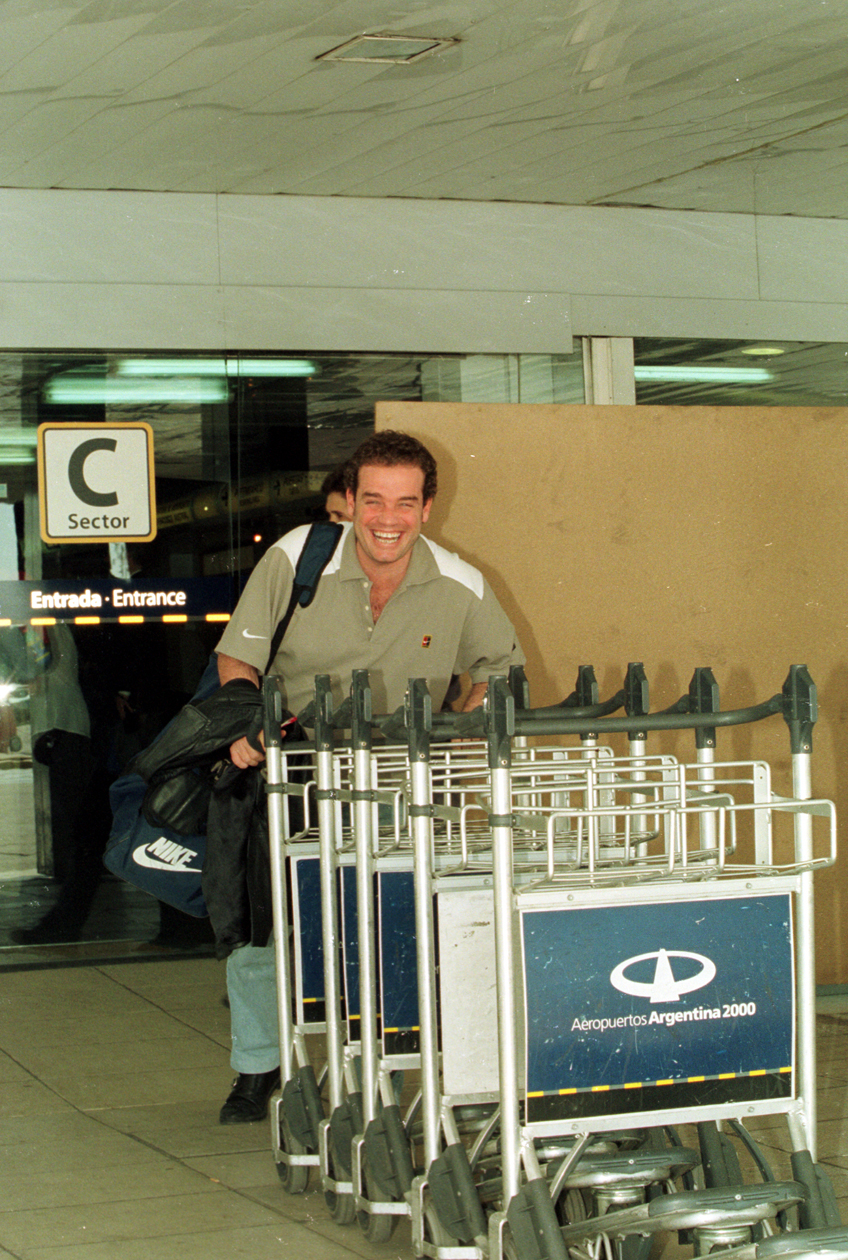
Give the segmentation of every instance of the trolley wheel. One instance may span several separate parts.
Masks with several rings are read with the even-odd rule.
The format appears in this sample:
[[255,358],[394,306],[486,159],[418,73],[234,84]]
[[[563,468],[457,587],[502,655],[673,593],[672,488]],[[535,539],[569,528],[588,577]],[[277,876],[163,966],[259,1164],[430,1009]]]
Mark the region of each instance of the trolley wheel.
[[[393,1214],[377,1214],[361,1210],[356,1213],[361,1232],[367,1241],[377,1244],[388,1242],[394,1230],[398,1217]],[[379,1193],[366,1166],[364,1170],[364,1176],[367,1198],[372,1201],[379,1201]]]
[[[424,1209],[424,1225],[427,1241],[436,1247],[458,1246],[458,1240],[446,1230],[432,1203],[427,1203]],[[417,1256],[415,1260],[424,1260],[424,1257]]]
[[[354,1199],[352,1194],[340,1193],[330,1189],[325,1189],[324,1194],[325,1203],[332,1219],[338,1226],[346,1226],[352,1224],[356,1216]],[[331,1139],[329,1155],[329,1171],[335,1180],[337,1173]]]
[[584,1222],[590,1217],[582,1191],[578,1188],[568,1188],[560,1196],[555,1205],[558,1218],[562,1225]]
[[503,1241],[503,1252],[504,1260],[521,1260],[516,1242],[508,1225],[504,1226]]
[[397,1218],[394,1214],[373,1214],[360,1211],[357,1215],[361,1231],[365,1239],[371,1243],[382,1244],[388,1242],[393,1232]]
[[353,1223],[356,1213],[353,1196],[349,1194],[340,1194],[327,1188],[324,1192],[325,1203],[332,1219],[338,1226],[347,1226]]
[[[309,1165],[295,1165],[279,1161],[276,1165],[277,1173],[284,1190],[291,1195],[300,1195],[306,1191],[309,1179],[310,1169]],[[307,1148],[293,1136],[287,1123],[282,1118],[280,1126],[280,1146],[285,1153],[292,1155],[301,1155],[307,1153]]]

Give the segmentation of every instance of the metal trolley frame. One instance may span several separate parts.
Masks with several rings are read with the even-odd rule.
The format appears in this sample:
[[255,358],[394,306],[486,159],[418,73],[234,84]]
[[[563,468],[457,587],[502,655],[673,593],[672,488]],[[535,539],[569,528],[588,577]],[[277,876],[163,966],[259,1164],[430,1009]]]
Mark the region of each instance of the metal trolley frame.
[[[365,671],[354,677],[350,701],[334,714],[328,678],[317,679],[315,705],[301,720],[314,728],[314,783],[291,784],[272,744],[268,762],[280,1012],[283,1095],[274,1114],[275,1151],[288,1190],[302,1189],[311,1164],[319,1166],[327,1205],[339,1224],[357,1218],[371,1241],[386,1240],[398,1215],[411,1216],[414,1252],[441,1260],[507,1255],[533,1260],[609,1256],[641,1260],[639,1240],[674,1229],[700,1253],[715,1246],[765,1257],[788,1225],[848,1255],[832,1195],[816,1162],[814,871],[836,860],[834,806],[811,797],[811,754],[817,695],[805,666],[793,666],[780,694],[751,709],[722,712],[710,670],[696,670],[688,695],[668,712],[650,715],[642,666],[630,665],[622,692],[601,705],[590,667],[581,669],[574,695],[557,707],[532,710],[522,670],[490,680],[485,706],[467,715],[432,714],[424,682],[412,679],[403,712],[375,719]],[[286,913],[292,857],[308,843],[320,854],[324,1000],[326,1067],[315,1076],[290,1011],[296,987]],[[380,870],[413,872],[417,1048],[388,1053],[380,1020]],[[791,734],[792,796],[779,797],[766,762],[716,762],[716,729],[782,715]],[[738,1118],[784,1115],[793,1145],[791,1182],[776,1182]],[[697,757],[690,765],[646,750],[651,731],[694,731]],[[468,984],[464,1007],[493,1052],[469,1063],[450,986]],[[466,906],[487,920],[468,920],[494,967],[454,966]],[[742,1187],[724,1130],[738,1132],[763,1171],[763,1182]],[[418,1070],[421,1089],[404,1117],[397,1106],[392,1075],[406,1065]],[[359,1038],[342,1011],[349,950],[357,954]],[[356,936],[344,928],[339,876],[354,868],[356,888]],[[288,839],[280,801],[293,792],[304,796],[304,830]],[[696,1123],[701,1149],[690,1152],[662,1134]],[[626,734],[629,755],[617,756],[602,741],[606,732]],[[351,731],[350,741],[333,742],[337,730]]]

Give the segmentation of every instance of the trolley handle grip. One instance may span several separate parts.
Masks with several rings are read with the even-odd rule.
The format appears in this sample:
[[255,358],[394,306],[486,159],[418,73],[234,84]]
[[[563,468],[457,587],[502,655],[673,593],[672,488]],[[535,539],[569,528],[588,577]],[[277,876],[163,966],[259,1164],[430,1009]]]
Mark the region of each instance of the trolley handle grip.
[[606,701],[584,706],[570,705],[571,697],[556,705],[543,708],[526,710],[516,710],[517,715],[528,721],[543,720],[550,717],[559,716],[567,716],[569,720],[579,720],[601,718],[619,710],[624,706],[626,697],[624,689],[620,689],[616,694]]
[[265,732],[265,747],[281,747],[280,724],[282,720],[282,699],[275,676],[264,676],[262,682],[262,704],[246,735],[249,744],[257,751],[264,753],[265,750],[259,740],[260,733]]

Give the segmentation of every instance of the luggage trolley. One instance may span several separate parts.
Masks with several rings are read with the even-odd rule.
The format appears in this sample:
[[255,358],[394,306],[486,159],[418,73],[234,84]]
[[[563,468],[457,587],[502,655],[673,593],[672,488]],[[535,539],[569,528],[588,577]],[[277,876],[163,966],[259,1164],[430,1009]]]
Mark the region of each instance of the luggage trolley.
[[[399,1215],[408,1215],[408,1205],[400,1192],[406,1171],[393,1168],[382,1158],[382,1148],[401,1123],[392,1074],[417,1063],[417,1048],[411,1049],[415,1039],[398,1034],[413,1033],[417,1015],[409,1007],[405,991],[415,994],[414,949],[409,914],[411,907],[408,846],[402,844],[400,801],[397,779],[404,769],[395,749],[374,751],[370,693],[367,670],[353,672],[351,691],[351,748],[350,787],[340,798],[349,802],[354,844],[355,867],[342,870],[343,949],[349,1045],[347,1054],[352,1080],[347,1102],[352,1112],[349,1137],[353,1197],[360,1227],[370,1242],[388,1241]],[[394,952],[394,971],[380,966],[387,952]],[[391,949],[387,936],[392,918],[397,929]],[[347,1137],[343,1129],[337,1150]]]
[[[411,680],[407,697],[406,720],[410,770],[408,811],[414,838],[422,1076],[422,1172],[415,1180],[412,1197],[413,1246],[417,1254],[437,1257],[484,1256],[488,1250],[486,1212],[490,1204],[477,1198],[479,1168],[499,1129],[492,886],[491,777],[485,745],[459,774],[455,765],[448,776],[441,767],[444,746],[435,743],[436,733],[462,735],[483,729],[481,711],[449,717],[433,714],[424,680]],[[574,797],[585,807],[593,770],[596,788],[608,780],[613,753],[592,739],[575,748],[521,748],[512,785],[520,815],[513,837],[515,863],[522,879],[533,877],[546,863],[544,814]],[[567,711],[597,718],[620,707],[624,693],[600,706],[596,686],[580,689],[592,670],[582,666],[577,689]],[[454,851],[440,850],[438,836],[454,828]],[[565,836],[557,835],[556,845],[575,847]]]
[[[530,710],[522,676],[492,680],[485,712],[434,716],[420,684],[411,683],[405,712],[406,766],[395,749],[369,750],[372,723],[397,739],[397,716],[371,720],[363,691],[334,715],[327,680],[316,690],[315,792],[322,844],[321,875],[329,1114],[325,1117],[316,1082],[307,1153],[293,1149],[288,1115],[276,1124],[298,1170],[319,1159],[327,1204],[340,1224],[358,1212],[370,1238],[386,1237],[397,1214],[411,1214],[415,1254],[447,1258],[517,1253],[522,1260],[607,1255],[642,1260],[653,1233],[674,1229],[747,1256],[822,1250],[848,1256],[831,1193],[815,1162],[812,871],[835,858],[833,806],[810,799],[809,774],[815,691],[803,667],[794,667],[780,696],[755,709],[722,715],[710,671],[697,671],[688,695],[667,714],[650,715],[642,666],[630,666],[622,702]],[[420,1061],[422,1099],[388,1133],[382,1119],[395,1106],[390,1073],[395,1062],[374,1033],[366,1067],[349,1020],[332,1023],[355,952],[371,1021],[379,999],[376,966],[374,882],[367,869],[414,869]],[[618,967],[619,999],[662,1009],[683,1000],[693,1018],[636,1025],[633,1009],[615,1016],[617,1032],[722,1029],[716,1008],[755,1034],[728,1046],[711,1034],[695,1052],[739,1061],[732,1072],[693,1071],[682,1053],[650,1072],[629,1047],[638,1080],[615,1077],[616,1058],[597,1050],[603,1016],[581,1010],[565,1052],[549,1026],[566,1003],[594,1004]],[[698,932],[742,939],[733,917],[748,915],[780,970],[765,1022],[748,991],[760,978],[741,956],[746,1000],[691,1007],[702,959],[719,969],[704,949],[635,949],[636,933],[681,932],[673,916],[694,916]],[[765,763],[715,763],[715,727],[782,713],[793,737],[793,798],[776,797]],[[736,1116],[785,1114],[791,1130],[793,1182],[776,1182]],[[356,916],[371,924],[362,968],[359,939],[346,940],[347,964],[340,968],[339,871],[350,876],[357,851]],[[586,944],[571,971],[564,963],[575,923],[587,924],[606,948],[624,933],[629,952],[606,973],[599,947],[591,955],[594,979],[584,977]],[[696,731],[697,759],[691,767],[646,751],[647,732],[676,726]],[[722,1125],[739,1133],[768,1185],[743,1186]],[[808,1241],[768,1234],[777,1213],[795,1212]],[[597,743],[602,729],[627,732],[631,756],[622,759]],[[451,948],[462,940],[462,1004],[451,1006]],[[695,1120],[700,1149],[689,1152],[665,1132]],[[580,748],[544,748],[524,737],[580,734]],[[343,1114],[361,1084],[373,1101],[371,1119]],[[761,1051],[759,1023],[767,1023],[773,1062],[751,1068],[745,1056]],[[773,825],[786,815],[792,820],[792,854],[782,858]],[[471,1022],[491,1055],[468,1054],[459,1027]],[[333,748],[332,731],[362,719],[352,748]],[[303,1065],[295,1028],[284,1074],[288,1087]],[[350,1152],[350,1181],[334,1161],[346,1143]],[[484,748],[443,742],[484,733]],[[813,846],[813,820],[825,831],[826,843]],[[464,924],[452,901],[478,915]],[[379,804],[393,811],[392,826],[379,819]],[[494,975],[476,963],[494,955]],[[286,852],[305,841],[308,825]],[[608,717],[623,706],[627,719]]]
[[320,1092],[305,1037],[325,1032],[321,986],[315,974],[314,919],[310,914],[298,914],[298,893],[309,897],[315,882],[307,877],[317,862],[318,846],[311,803],[315,787],[314,747],[303,743],[285,744],[281,734],[282,701],[275,677],[263,679],[263,696],[272,902],[277,983],[277,1008],[280,1040],[281,1090],[271,1104],[271,1143],[278,1174],[287,1193],[300,1194],[307,1188],[311,1167],[319,1163],[313,1134],[320,1117]]
[[[363,681],[355,679],[351,696],[335,714],[328,677],[317,678],[315,703],[301,716],[304,725],[315,728],[313,743],[288,745],[279,740],[280,699],[274,678],[264,683],[266,712],[268,801],[281,1063],[281,1092],[272,1109],[272,1147],[280,1179],[289,1194],[305,1191],[311,1167],[319,1167],[327,1206],[338,1224],[350,1223],[356,1214],[350,1157],[363,1131],[363,1098],[371,1109],[377,1070],[374,914],[370,884],[372,834],[376,835],[377,796],[371,786],[370,728],[366,716],[369,705]],[[377,1241],[391,1214],[406,1210],[390,1200],[371,1212],[366,1201],[360,1204],[364,1231]],[[306,1043],[309,1034],[323,1035],[323,1063],[316,1065]],[[333,729],[353,729],[353,742],[334,748]],[[302,826],[292,827],[292,798],[302,798]],[[384,791],[381,800],[391,806],[395,798]],[[397,848],[398,822],[390,829]]]
[[[403,748],[373,747],[367,671],[355,671],[349,699],[335,712],[328,676],[318,676],[314,704],[300,719],[315,732],[315,794],[319,841],[320,895],[309,903],[320,911],[323,990],[327,1107],[325,1116],[314,1079],[307,1084],[313,1123],[304,1137],[310,1152],[316,1151],[326,1204],[335,1222],[346,1225],[356,1218],[369,1241],[386,1241],[398,1216],[410,1214],[404,1192],[412,1174],[406,1133],[394,1092],[400,1071],[417,1065],[417,996],[411,855],[402,815],[402,788],[408,770]],[[300,879],[292,880],[297,928]],[[350,731],[350,738],[336,745],[333,734],[338,730]]]
[[[328,678],[317,678],[315,701],[301,719],[316,732],[313,743],[285,746],[273,733],[267,744],[268,801],[281,1063],[281,1092],[272,1110],[272,1146],[280,1178],[289,1194],[305,1191],[311,1167],[319,1167],[327,1205],[337,1224],[351,1223],[356,1213],[350,1162],[352,1139],[362,1133],[363,1099],[374,1093],[366,1084],[375,1074],[376,992],[370,885],[371,801],[368,739],[362,735],[367,702],[360,686],[335,714]],[[279,692],[273,679],[265,680],[266,730],[279,731]],[[316,1067],[306,1046],[309,1033],[323,1035],[323,1062]],[[295,832],[291,825],[291,797],[303,799],[303,825]],[[354,740],[347,747],[334,748],[333,730],[353,728]],[[289,773],[292,762],[300,769],[297,775]],[[366,925],[360,935],[357,919]]]
[[[284,744],[280,738],[280,693],[273,678],[264,683],[268,791],[282,1073],[281,1092],[272,1109],[272,1147],[280,1178],[289,1194],[305,1191],[311,1167],[319,1166],[327,1206],[337,1223],[349,1223],[357,1212],[365,1233],[375,1242],[389,1235],[395,1216],[409,1213],[407,1196],[413,1175],[409,1154],[411,1123],[404,1127],[387,1085],[392,1068],[418,1065],[414,922],[411,844],[401,833],[398,782],[408,786],[409,768],[404,749],[371,751],[370,697],[365,670],[354,675],[350,698],[334,713],[328,677],[317,677],[315,701],[300,719],[315,730],[314,744]],[[441,795],[469,797],[472,803],[443,809],[438,858],[441,865],[467,867],[469,856],[467,813],[476,811],[478,837],[470,845],[488,869],[490,844],[485,810],[474,798],[485,774],[484,745],[445,745],[438,763]],[[375,942],[375,917],[382,936],[392,936],[395,964],[402,954],[401,981],[389,970],[380,977],[381,1056],[377,1052],[377,959],[390,953],[386,939]],[[582,667],[570,706],[598,693],[591,667]],[[308,1034],[324,1034],[325,1063],[317,1074],[305,1043]],[[353,730],[351,746],[334,747],[334,730]],[[363,1146],[375,1177],[366,1195],[362,1162]],[[376,914],[372,878],[376,858],[381,893]],[[293,798],[300,798],[302,818],[292,823]],[[392,825],[380,824],[379,806],[392,812]],[[388,733],[397,728],[398,714],[381,722]],[[431,1215],[430,1234],[445,1235]],[[599,714],[617,708],[617,701],[593,710]],[[328,1096],[328,1115],[323,1114],[322,1085]],[[360,936],[357,922],[361,915],[367,931]],[[363,1113],[363,1096],[368,1098],[368,1117]]]
[[[345,989],[348,1020],[348,1043],[344,1050],[348,1083],[345,1101],[331,1116],[329,1127],[336,1158],[346,1145],[350,1150],[351,1188],[359,1223],[370,1241],[386,1241],[398,1216],[411,1216],[411,1193],[418,1136],[418,1097],[402,1117],[397,1090],[399,1072],[422,1067],[422,1041],[430,1030],[421,1015],[420,952],[410,828],[414,825],[408,801],[410,769],[405,748],[389,743],[375,747],[367,671],[355,671],[352,681],[350,714],[351,749],[347,768],[343,751],[336,752],[337,783],[335,798],[350,805],[355,855],[355,898],[343,880],[352,870],[342,867],[342,906]],[[440,793],[456,800],[485,786],[484,744],[479,741],[460,748],[446,744],[440,757]],[[433,850],[438,863],[453,863],[467,839],[466,812],[476,812],[485,826],[485,811],[475,800],[466,808],[453,803],[449,820],[436,839]],[[456,1244],[433,1216],[429,1228],[445,1246]],[[359,1020],[357,1042],[354,1014]],[[391,730],[391,719],[380,724]]]
[[[709,756],[660,776],[655,787],[640,776],[638,802],[607,801],[617,778],[606,776],[603,799],[582,809],[570,805],[561,817],[584,838],[581,862],[559,861],[550,817],[547,867],[541,877],[524,883],[516,879],[512,737],[529,729],[542,734],[548,720],[521,721],[505,679],[491,680],[487,705],[493,847],[495,945],[498,998],[501,1208],[489,1220],[489,1251],[494,1257],[514,1248],[521,1257],[591,1255],[667,1229],[690,1232],[698,1255],[712,1246],[752,1246],[788,1209],[796,1209],[801,1223],[825,1228],[839,1223],[815,1165],[813,870],[835,861],[835,818],[832,803],[810,799],[810,754],[816,692],[804,667],[793,667],[780,696],[753,711],[639,717],[642,730],[684,725],[707,730],[781,711],[791,730],[794,797],[763,795],[763,767],[720,766]],[[726,1148],[708,1136],[711,1122],[735,1122],[740,1115],[786,1115],[792,1140],[793,1181],[734,1186],[732,1171],[709,1168],[707,1188],[675,1190],[673,1182],[699,1162],[682,1150],[648,1151],[646,1160],[623,1155],[585,1156],[598,1137],[629,1127],[657,1128],[699,1121],[703,1155],[718,1163]],[[794,852],[781,861],[771,829],[786,814],[792,821]],[[602,839],[613,833],[623,839],[622,861],[606,865],[598,859]],[[657,819],[653,841],[627,844],[634,817]],[[737,832],[752,818],[757,820],[750,858]],[[544,1167],[539,1148],[571,1141]],[[571,1214],[565,1197],[579,1190],[579,1211]],[[611,719],[606,727],[626,731],[630,719]],[[814,847],[814,820],[825,836]]]

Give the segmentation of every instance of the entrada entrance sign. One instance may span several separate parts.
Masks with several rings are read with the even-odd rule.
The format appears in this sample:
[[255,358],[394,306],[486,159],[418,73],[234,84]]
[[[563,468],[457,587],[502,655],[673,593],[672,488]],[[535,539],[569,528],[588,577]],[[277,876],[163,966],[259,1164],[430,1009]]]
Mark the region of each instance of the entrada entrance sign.
[[46,422],[38,427],[38,461],[41,538],[48,543],[151,541],[156,535],[153,432],[147,423],[86,424]]

